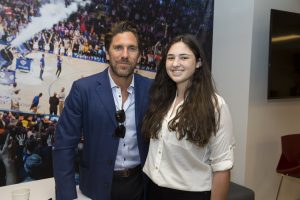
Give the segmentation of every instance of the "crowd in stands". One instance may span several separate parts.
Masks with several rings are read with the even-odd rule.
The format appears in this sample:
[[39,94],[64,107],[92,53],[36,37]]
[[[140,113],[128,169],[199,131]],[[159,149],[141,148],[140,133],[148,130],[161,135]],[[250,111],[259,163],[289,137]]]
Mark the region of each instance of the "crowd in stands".
[[0,186],[35,180],[52,177],[52,162],[51,153],[53,140],[52,140],[54,133],[56,121],[49,119],[49,116],[35,115],[23,113],[11,112],[4,112],[0,112],[0,135]]
[[[186,1],[164,0],[148,0],[144,1],[132,0],[113,0],[109,1],[105,0],[92,0],[91,4],[85,7],[81,7],[76,13],[72,14],[69,18],[54,25],[52,29],[48,29],[34,35],[29,42],[33,49],[52,53],[59,54],[103,62],[106,62],[105,56],[104,39],[105,33],[109,31],[112,24],[121,20],[130,20],[137,24],[140,28],[143,36],[141,39],[143,48],[141,66],[147,69],[155,69],[161,58],[160,54],[165,44],[174,36],[181,33],[188,32],[200,36],[205,32],[211,31],[212,27],[212,10],[209,10],[208,1],[200,1],[192,0]],[[0,7],[0,35],[2,39],[7,41],[12,39],[30,22],[32,17],[39,15],[38,10],[43,1],[33,0],[2,0]],[[65,4],[70,4],[70,1]]]
[[[27,113],[3,111],[0,111],[0,186],[4,186],[7,185],[53,177],[52,162],[52,144],[54,143],[53,136],[55,133],[55,127],[58,119],[57,116],[46,115]],[[78,160],[77,158],[75,165],[76,172],[79,172]],[[77,183],[79,183],[79,177],[77,173],[76,178]]]

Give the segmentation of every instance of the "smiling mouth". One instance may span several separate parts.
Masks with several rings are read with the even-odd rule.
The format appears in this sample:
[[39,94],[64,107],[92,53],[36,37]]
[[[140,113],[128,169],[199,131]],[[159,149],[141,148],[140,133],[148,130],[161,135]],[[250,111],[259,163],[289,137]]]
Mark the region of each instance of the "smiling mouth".
[[175,76],[181,76],[183,74],[183,70],[172,70],[172,75]]

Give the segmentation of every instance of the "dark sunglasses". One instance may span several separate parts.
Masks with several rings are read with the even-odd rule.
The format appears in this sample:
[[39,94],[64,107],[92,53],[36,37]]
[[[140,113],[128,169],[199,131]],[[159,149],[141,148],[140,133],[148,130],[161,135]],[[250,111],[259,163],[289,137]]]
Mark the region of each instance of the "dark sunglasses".
[[126,118],[125,112],[122,108],[122,110],[118,110],[115,115],[115,117],[118,123],[118,125],[115,130],[115,136],[120,138],[124,138],[125,136],[126,128],[123,123],[124,123]]

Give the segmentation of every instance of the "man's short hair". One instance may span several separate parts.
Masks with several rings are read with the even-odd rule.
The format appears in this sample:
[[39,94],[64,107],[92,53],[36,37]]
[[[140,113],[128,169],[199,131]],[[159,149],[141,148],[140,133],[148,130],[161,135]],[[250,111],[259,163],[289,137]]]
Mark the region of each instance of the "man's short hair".
[[129,21],[122,21],[113,25],[110,32],[108,32],[105,36],[105,45],[106,51],[108,51],[111,44],[112,40],[114,36],[120,33],[126,32],[130,32],[134,34],[137,40],[138,44],[139,51],[141,52],[141,51],[140,32],[138,26],[137,26],[133,23]]

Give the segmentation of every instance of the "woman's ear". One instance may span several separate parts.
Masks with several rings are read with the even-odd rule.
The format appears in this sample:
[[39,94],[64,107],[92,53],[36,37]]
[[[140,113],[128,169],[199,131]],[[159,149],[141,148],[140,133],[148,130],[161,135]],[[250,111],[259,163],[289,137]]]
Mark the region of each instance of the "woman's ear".
[[196,68],[200,68],[202,65],[202,61],[200,57],[197,61],[196,66]]

